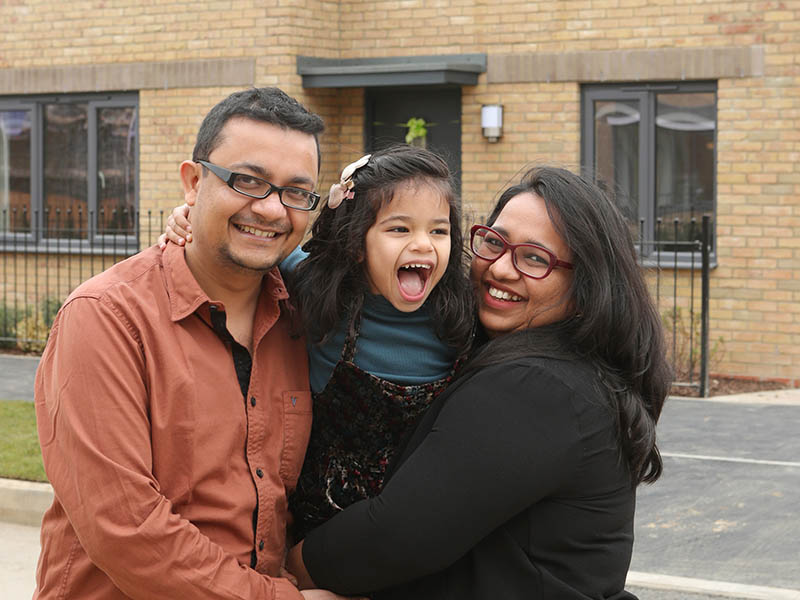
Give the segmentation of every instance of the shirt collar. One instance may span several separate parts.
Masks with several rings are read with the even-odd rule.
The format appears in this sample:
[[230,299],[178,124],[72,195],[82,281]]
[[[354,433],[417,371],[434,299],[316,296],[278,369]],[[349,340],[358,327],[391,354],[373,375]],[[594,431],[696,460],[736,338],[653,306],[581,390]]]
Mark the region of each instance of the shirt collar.
[[[169,297],[170,309],[170,317],[173,322],[183,319],[192,314],[201,306],[212,301],[199,285],[191,272],[185,259],[185,247],[170,243],[162,253],[162,263],[164,268],[167,292]],[[266,273],[263,279],[259,303],[276,303],[280,300],[288,299],[289,295],[278,268],[275,267]]]

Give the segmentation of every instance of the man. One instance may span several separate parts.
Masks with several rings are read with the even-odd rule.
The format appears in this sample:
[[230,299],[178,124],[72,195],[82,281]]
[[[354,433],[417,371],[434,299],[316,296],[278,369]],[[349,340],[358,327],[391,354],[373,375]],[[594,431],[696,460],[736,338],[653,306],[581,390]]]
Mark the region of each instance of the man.
[[163,253],[154,246],[87,281],[71,294],[56,318],[37,374],[35,390],[38,427],[46,471],[55,491],[55,501],[43,518],[36,598],[148,598],[303,598],[288,580],[279,577],[284,550],[288,491],[295,487],[312,422],[305,342],[295,334],[284,306],[289,297],[276,266],[300,241],[319,197],[313,192],[319,171],[319,143],[323,122],[277,88],[264,88],[234,93],[211,110],[201,125],[192,160],[181,163],[180,174],[186,201],[192,204],[193,243],[186,248],[171,244]]

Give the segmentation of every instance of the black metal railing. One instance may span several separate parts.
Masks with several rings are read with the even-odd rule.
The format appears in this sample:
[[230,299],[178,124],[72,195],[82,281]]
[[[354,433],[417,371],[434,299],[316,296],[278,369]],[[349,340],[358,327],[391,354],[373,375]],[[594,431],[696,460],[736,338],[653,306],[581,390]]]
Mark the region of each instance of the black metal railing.
[[0,285],[0,346],[36,351],[43,347],[53,318],[66,297],[82,282],[123,259],[154,243],[163,230],[165,216],[163,211],[130,211],[126,209],[98,212],[57,208],[52,210],[36,211],[5,209],[0,212],[0,271],[2,278]]
[[[699,224],[695,218],[685,222],[675,219],[670,223],[656,221],[653,239],[648,240],[644,232],[644,223],[640,224],[638,247],[642,263],[651,276],[652,290],[663,323],[668,345],[668,350],[675,378],[674,386],[695,388],[701,397],[708,396],[709,384],[709,365],[713,354],[722,352],[722,347],[711,347],[709,341],[709,312],[711,241],[711,218],[705,215]],[[672,271],[669,280],[664,273],[665,269]]]
[[[0,345],[36,351],[44,346],[51,322],[62,302],[77,285],[115,263],[154,243],[164,228],[164,211],[113,215],[107,221],[102,214],[96,222],[92,214],[57,212],[48,215],[26,214],[14,215],[2,210],[0,214],[0,267],[3,276],[0,294]],[[693,219],[686,224],[674,219],[671,225],[657,221],[652,239],[645,239],[643,223],[637,244],[643,266],[647,270],[668,341],[668,349],[676,380],[675,385],[695,388],[701,396],[707,395],[711,354],[721,349],[709,346],[709,279],[711,248],[711,220],[706,215],[699,224]],[[90,223],[125,223],[128,227],[90,227]],[[667,277],[665,270],[671,270],[671,277]],[[73,223],[86,224],[73,228]]]

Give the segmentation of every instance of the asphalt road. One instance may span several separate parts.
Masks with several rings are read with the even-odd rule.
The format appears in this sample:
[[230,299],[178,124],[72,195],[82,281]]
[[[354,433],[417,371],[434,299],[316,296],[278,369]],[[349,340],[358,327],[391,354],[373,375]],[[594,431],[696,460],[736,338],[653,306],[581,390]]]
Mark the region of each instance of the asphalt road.
[[[789,405],[753,405],[704,400],[672,400],[667,403],[658,429],[659,445],[664,456],[665,473],[656,484],[639,488],[635,529],[636,535],[631,571],[794,590],[800,600],[800,439],[796,427],[800,419],[800,402]],[[641,598],[673,598],[643,592]]]
[[39,357],[23,356],[0,354],[0,400],[33,400],[33,391],[35,372],[39,362]]

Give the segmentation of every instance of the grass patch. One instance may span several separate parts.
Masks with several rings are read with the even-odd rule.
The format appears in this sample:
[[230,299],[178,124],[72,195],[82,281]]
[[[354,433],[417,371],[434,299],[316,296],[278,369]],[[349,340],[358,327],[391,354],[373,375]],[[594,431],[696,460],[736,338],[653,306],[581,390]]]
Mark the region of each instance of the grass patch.
[[47,481],[42,461],[40,448],[37,434],[34,403],[26,401],[0,401],[0,477],[37,481]]

